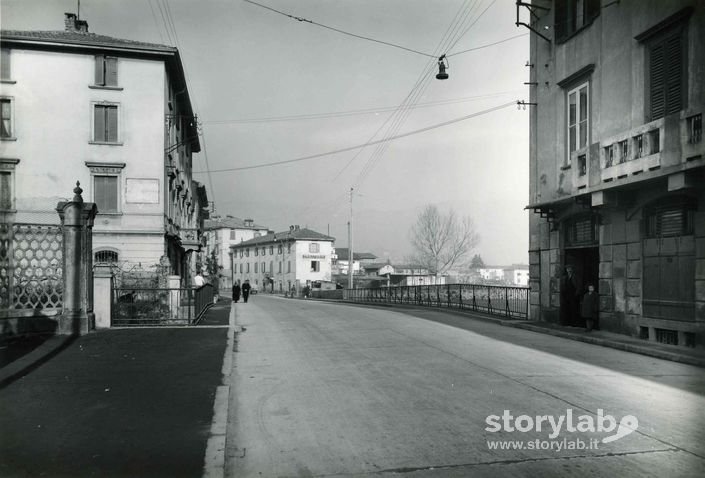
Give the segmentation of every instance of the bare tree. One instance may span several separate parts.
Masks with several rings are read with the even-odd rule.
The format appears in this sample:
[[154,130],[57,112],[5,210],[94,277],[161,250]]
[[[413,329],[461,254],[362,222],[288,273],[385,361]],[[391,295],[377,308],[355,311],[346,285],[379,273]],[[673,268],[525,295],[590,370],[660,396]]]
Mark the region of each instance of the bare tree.
[[413,255],[414,260],[434,274],[444,274],[456,264],[460,264],[479,242],[479,237],[475,231],[473,222],[469,216],[459,218],[452,209],[446,214],[441,213],[436,205],[427,205],[417,218],[416,222],[410,230],[410,240],[414,250]]

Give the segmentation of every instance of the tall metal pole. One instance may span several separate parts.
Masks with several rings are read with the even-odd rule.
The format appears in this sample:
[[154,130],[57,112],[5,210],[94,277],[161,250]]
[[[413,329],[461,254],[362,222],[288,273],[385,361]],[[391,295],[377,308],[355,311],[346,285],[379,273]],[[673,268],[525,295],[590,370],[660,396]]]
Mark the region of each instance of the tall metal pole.
[[353,208],[352,204],[353,196],[353,189],[351,186],[350,191],[350,219],[348,223],[349,243],[348,271],[348,288],[352,290],[354,286],[353,275],[353,268],[354,262],[353,257]]

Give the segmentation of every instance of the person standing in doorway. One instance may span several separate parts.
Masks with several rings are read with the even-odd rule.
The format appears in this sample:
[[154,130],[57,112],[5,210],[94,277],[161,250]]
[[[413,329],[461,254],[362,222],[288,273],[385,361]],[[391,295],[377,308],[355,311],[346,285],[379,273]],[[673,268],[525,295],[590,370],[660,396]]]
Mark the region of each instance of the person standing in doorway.
[[584,296],[581,307],[581,314],[586,324],[586,331],[591,332],[597,323],[599,306],[599,299],[597,294],[593,285],[589,283],[588,290]]
[[249,296],[251,288],[249,281],[250,280],[245,280],[244,284],[242,286],[242,293],[244,302],[247,303],[248,301]]
[[239,280],[233,285],[232,290],[232,298],[233,302],[237,303],[239,301],[241,292],[240,282]]

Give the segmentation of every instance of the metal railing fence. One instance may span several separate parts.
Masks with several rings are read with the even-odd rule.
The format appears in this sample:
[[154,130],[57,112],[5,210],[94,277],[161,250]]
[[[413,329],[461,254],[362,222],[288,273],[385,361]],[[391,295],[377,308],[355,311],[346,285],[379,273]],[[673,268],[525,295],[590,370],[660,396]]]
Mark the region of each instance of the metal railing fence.
[[422,306],[451,308],[477,311],[506,317],[528,319],[529,293],[529,287],[500,286],[477,284],[445,284],[437,285],[399,286],[376,288],[346,289],[344,298],[356,302],[418,305]]
[[212,284],[206,284],[196,289],[188,288],[112,288],[112,302],[111,325],[115,327],[166,326],[185,326],[194,325],[200,320],[207,309],[213,305],[214,291]]

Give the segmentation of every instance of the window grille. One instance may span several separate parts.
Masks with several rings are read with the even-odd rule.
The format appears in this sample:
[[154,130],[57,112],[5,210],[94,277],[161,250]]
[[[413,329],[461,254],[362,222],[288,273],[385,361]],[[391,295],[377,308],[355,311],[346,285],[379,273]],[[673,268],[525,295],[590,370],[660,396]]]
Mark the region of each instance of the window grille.
[[671,345],[678,345],[678,332],[675,330],[664,329],[656,328],[655,331],[656,337],[656,341],[660,343]]
[[566,246],[585,246],[597,243],[597,222],[594,217],[582,217],[568,222],[566,229]]
[[103,250],[99,251],[96,251],[94,255],[94,264],[113,264],[118,262],[119,256],[118,252],[113,251],[109,250]]

